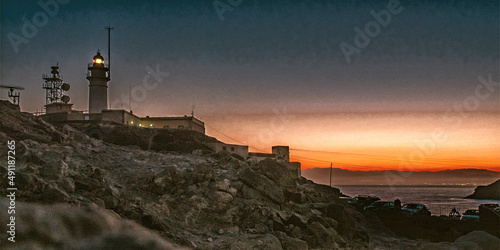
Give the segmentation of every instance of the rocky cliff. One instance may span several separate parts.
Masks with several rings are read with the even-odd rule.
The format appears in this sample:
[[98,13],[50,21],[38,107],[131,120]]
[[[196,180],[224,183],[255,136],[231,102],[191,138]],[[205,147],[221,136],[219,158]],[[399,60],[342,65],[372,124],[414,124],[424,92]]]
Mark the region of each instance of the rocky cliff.
[[466,198],[475,199],[485,199],[496,200],[500,200],[500,179],[489,185],[485,186],[478,186],[474,191],[474,193],[466,197]]
[[[193,155],[189,154],[172,154],[143,150],[133,146],[117,146],[89,137],[67,125],[59,129],[30,114],[21,113],[4,102],[0,110],[0,141],[16,140],[16,198],[22,208],[19,217],[24,221],[30,221],[30,226],[18,227],[20,245],[27,246],[37,246],[63,248],[67,243],[56,240],[46,240],[43,234],[31,234],[31,232],[47,230],[54,226],[46,221],[30,217],[34,211],[25,203],[54,204],[67,204],[66,206],[54,205],[34,210],[61,211],[53,213],[54,223],[64,225],[66,229],[61,231],[59,236],[77,237],[73,231],[80,231],[85,235],[91,231],[86,223],[104,222],[96,228],[97,232],[102,232],[98,242],[104,242],[121,230],[112,228],[131,227],[128,238],[140,235],[139,231],[159,235],[163,239],[179,246],[207,249],[239,248],[244,249],[296,249],[319,248],[367,248],[369,239],[369,227],[361,214],[347,207],[338,200],[339,190],[307,181],[289,172],[285,165],[272,160],[258,162],[245,162],[226,154]],[[0,178],[7,180],[7,161],[1,161]],[[90,235],[78,244],[90,244],[96,236]],[[7,156],[7,148],[4,143],[0,150],[0,155]],[[101,212],[90,211],[81,207],[99,207]],[[111,219],[101,209],[105,209],[117,215]],[[8,194],[5,186],[0,192],[4,198]],[[160,241],[156,244],[169,244]]]

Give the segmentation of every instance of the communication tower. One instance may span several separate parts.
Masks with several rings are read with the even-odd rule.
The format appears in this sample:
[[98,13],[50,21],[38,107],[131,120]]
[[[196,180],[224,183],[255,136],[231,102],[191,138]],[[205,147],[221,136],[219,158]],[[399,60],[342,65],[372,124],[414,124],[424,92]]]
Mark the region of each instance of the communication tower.
[[51,73],[42,75],[43,81],[44,79],[43,87],[46,91],[46,103],[45,105],[46,113],[50,113],[67,112],[71,111],[71,106],[74,104],[69,104],[70,97],[63,94],[70,89],[70,85],[64,82],[59,72],[59,65],[51,67]]

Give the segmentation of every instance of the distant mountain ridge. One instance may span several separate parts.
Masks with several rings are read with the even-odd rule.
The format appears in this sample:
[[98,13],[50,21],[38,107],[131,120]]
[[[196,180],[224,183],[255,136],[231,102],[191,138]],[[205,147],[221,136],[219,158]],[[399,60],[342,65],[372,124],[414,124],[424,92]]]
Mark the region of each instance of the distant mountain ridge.
[[[397,171],[393,170],[371,171],[354,171],[345,169],[333,168],[332,181],[332,185],[474,185],[474,186],[490,184],[500,178],[500,172],[481,169],[468,169],[446,170],[434,172],[428,171],[415,172],[411,171]],[[302,176],[315,182],[321,184],[329,184],[330,178],[330,168],[314,168],[310,169],[302,170]]]

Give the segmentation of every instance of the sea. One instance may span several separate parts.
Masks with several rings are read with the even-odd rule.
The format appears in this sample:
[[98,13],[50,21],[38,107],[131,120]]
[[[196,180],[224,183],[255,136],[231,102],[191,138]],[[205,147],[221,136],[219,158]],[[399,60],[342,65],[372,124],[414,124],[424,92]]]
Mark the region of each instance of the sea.
[[400,186],[362,185],[344,185],[340,186],[335,186],[345,195],[352,197],[359,195],[365,195],[376,196],[385,201],[393,201],[397,199],[401,200],[402,204],[409,203],[417,203],[426,205],[433,215],[448,215],[453,208],[456,208],[460,213],[464,213],[467,209],[478,209],[480,204],[491,203],[500,204],[500,200],[485,200],[465,199],[465,197],[473,193],[476,186]]

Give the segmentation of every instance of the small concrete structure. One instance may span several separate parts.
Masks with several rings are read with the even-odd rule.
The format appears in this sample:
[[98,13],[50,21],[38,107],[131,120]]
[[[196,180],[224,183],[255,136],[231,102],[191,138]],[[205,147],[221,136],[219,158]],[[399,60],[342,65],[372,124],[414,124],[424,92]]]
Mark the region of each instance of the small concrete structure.
[[45,109],[46,113],[50,113],[71,112],[73,104],[67,103],[51,103],[45,105]]
[[289,146],[273,146],[272,148],[272,152],[277,160],[282,160],[288,162],[289,162]]
[[205,134],[205,129],[204,122],[192,116],[170,117],[139,117],[130,112],[123,110],[102,110],[101,116],[101,120],[104,121],[127,125],[134,126],[149,128],[177,129],[182,129],[196,131]]
[[206,143],[207,146],[215,152],[218,153],[222,151],[228,152],[232,154],[236,154],[242,157],[246,160],[252,161],[256,163],[261,161],[265,159],[274,159],[281,163],[285,164],[289,170],[291,172],[297,175],[299,179],[301,176],[301,162],[289,162],[289,146],[273,146],[271,154],[267,153],[249,152],[248,150],[248,146],[245,145],[229,144],[221,142],[216,142],[214,143]]
[[275,154],[263,153],[254,152],[250,152],[249,154],[249,158],[255,159],[258,162],[268,158],[275,159],[276,157],[276,155]]
[[213,143],[206,143],[207,146],[215,152],[218,153],[222,151],[224,151],[228,152],[232,154],[236,154],[246,159],[249,157],[248,146],[245,145],[229,144],[221,142],[217,142]]

